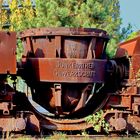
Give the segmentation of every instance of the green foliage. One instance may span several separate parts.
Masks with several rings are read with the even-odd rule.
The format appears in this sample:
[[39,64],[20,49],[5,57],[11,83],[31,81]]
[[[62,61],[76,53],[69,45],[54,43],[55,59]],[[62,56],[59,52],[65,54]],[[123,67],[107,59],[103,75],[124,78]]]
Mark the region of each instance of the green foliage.
[[104,112],[101,110],[99,111],[94,114],[90,115],[85,118],[86,122],[92,124],[94,130],[98,132],[102,131],[101,130],[102,127],[104,131],[108,133],[109,129],[109,124],[105,122],[105,119],[103,117]]
[[6,23],[8,19],[7,16],[7,11],[6,10],[2,8],[2,4],[3,0],[0,0],[0,30],[3,30],[3,27]]
[[14,81],[10,75],[7,75],[6,80],[8,84],[12,87],[13,87],[13,85]]
[[132,33],[127,36],[129,37],[126,37],[125,41],[132,39],[138,36],[139,34],[140,36],[140,31],[136,32],[132,32]]
[[21,57],[22,59],[22,54],[24,50],[23,47],[22,41],[18,38],[17,41],[17,45],[18,43],[16,50],[17,55],[16,56],[17,61],[20,61]]
[[21,77],[17,76],[15,80],[12,79],[11,75],[7,75],[7,76],[6,80],[8,84],[9,84],[12,88],[15,83],[16,87],[15,87],[18,92],[24,92],[25,84],[24,80],[21,79]]
[[[17,0],[19,1],[15,0],[11,0],[13,1],[9,1],[9,5],[11,13],[10,16],[10,25],[11,23],[10,30],[13,31],[21,31],[28,28],[34,27],[34,19],[35,17],[34,10],[33,8],[30,0]],[[22,7],[19,7],[20,6]]]
[[[17,0],[19,1],[15,0],[11,0],[13,1],[9,1],[9,5],[11,13],[10,16],[10,22],[11,26],[10,27],[10,31],[14,31],[18,32],[28,28],[31,28],[35,26],[35,21],[34,23],[35,17],[34,9],[33,8],[30,0]],[[17,42],[17,51],[16,49],[17,55],[17,60],[19,61],[21,59],[23,51],[23,48],[22,43],[20,39],[18,39]],[[22,7],[19,7],[20,6]]]
[[64,26],[67,27],[84,27],[99,28],[107,30],[111,35],[111,36],[118,31],[121,21],[120,17],[119,16],[119,4],[118,0],[78,0],[80,1],[74,0],[64,0],[66,1],[60,0],[45,0],[39,1],[41,0],[36,0],[36,12],[38,23],[37,21],[37,26],[40,27],[52,27]]
[[66,134],[61,132],[53,132],[55,133],[51,136],[46,138],[48,140],[57,140],[55,139],[60,140],[66,140],[67,138],[66,139]]
[[125,28],[122,28],[121,32],[119,37],[121,41],[126,40],[126,37],[127,39],[129,35],[132,34],[133,30],[132,32],[132,28],[131,24],[127,24],[129,25]]

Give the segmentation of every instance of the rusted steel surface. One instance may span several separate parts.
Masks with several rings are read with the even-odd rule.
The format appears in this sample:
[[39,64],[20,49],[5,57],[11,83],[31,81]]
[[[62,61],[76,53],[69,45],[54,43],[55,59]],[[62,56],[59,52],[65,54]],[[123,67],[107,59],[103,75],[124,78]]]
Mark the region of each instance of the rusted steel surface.
[[139,62],[140,58],[140,46],[139,48],[140,44],[140,36],[136,37],[135,38],[125,42],[119,44],[119,47],[126,50],[128,54],[128,56],[132,57],[130,59],[130,65],[131,63],[130,67],[131,65],[130,73],[130,75],[131,73],[130,78],[136,79],[135,78],[138,74],[138,72],[140,68],[140,60]]
[[26,119],[27,122],[26,127],[27,133],[29,133],[33,132],[39,134],[40,130],[40,125],[39,121],[36,116],[32,114],[33,115],[28,116],[27,121]]
[[124,91],[122,95],[122,99],[121,103],[123,106],[127,106],[128,108],[133,110],[133,114],[135,114],[139,115],[139,108],[140,110],[139,105],[140,107],[139,98],[140,100],[139,92],[137,87],[139,84],[139,78],[140,62],[139,64],[140,56],[140,36],[139,36],[135,38],[125,42],[121,43],[120,43],[119,47],[126,50],[128,54],[130,57],[129,59],[130,63],[129,78],[131,82],[130,81],[129,86],[126,91]]
[[128,116],[128,121],[129,129],[132,131],[140,131],[140,117],[136,115],[130,116],[132,115]]
[[0,35],[0,74],[5,74],[9,73],[12,74],[16,74],[16,33],[14,32],[2,32],[1,30]]
[[4,117],[6,118],[1,117],[0,120],[0,131],[5,131],[3,132],[8,131],[10,132],[11,131],[20,131],[25,129],[26,125],[26,121],[22,118],[15,118],[11,116],[9,117]]
[[[114,115],[112,112],[111,112],[106,115],[112,114],[112,119],[110,116],[110,125],[111,125],[117,130],[123,129],[131,131],[140,131],[139,124],[140,105],[139,82],[139,73],[140,65],[139,61],[140,57],[140,38],[139,36],[131,40],[124,42],[120,44],[118,49],[116,53],[116,57],[117,59],[123,57],[129,58],[129,67],[127,67],[129,71],[128,72],[128,77],[125,79],[121,81],[124,88],[121,89],[123,90],[116,92],[113,96],[112,94],[106,105],[109,106],[106,108],[111,108],[115,109],[114,111]],[[115,114],[118,113],[119,110],[123,110],[116,120],[115,121],[116,116]],[[126,113],[125,115],[125,111],[129,111]],[[125,62],[124,65],[127,65]],[[123,64],[123,62],[120,63]],[[122,71],[124,69],[123,67]]]
[[[31,85],[32,96],[34,92],[38,97],[31,101],[32,106],[36,110],[38,115],[42,117],[42,113],[35,108],[37,104],[44,107],[45,111],[50,112],[45,115],[52,114],[54,119],[51,119],[52,116],[49,116],[40,122],[45,127],[50,129],[61,130],[79,130],[91,127],[91,124],[88,125],[84,120],[63,119],[61,117],[66,117],[71,115],[85,108],[89,102],[92,98],[95,91],[95,84],[93,87],[93,83],[100,84],[98,88],[100,90],[105,82],[105,68],[107,62],[105,52],[106,46],[109,39],[108,35],[105,31],[96,29],[68,28],[41,28],[37,29],[33,29],[27,30],[23,32],[19,35],[23,43],[25,50],[23,56],[23,64],[20,70],[26,70],[26,73],[23,71],[23,77],[27,80],[29,85]],[[38,83],[38,87],[33,84]],[[61,119],[55,119],[55,116]],[[91,94],[92,89],[93,93]]]
[[[120,88],[122,85],[122,83],[117,83],[129,78],[129,60],[125,58],[126,54],[126,50],[123,48],[118,49],[116,56],[118,59],[107,61],[105,53],[105,49],[109,38],[106,32],[102,30],[91,29],[69,28],[41,28],[39,29],[35,29],[27,30],[21,33],[20,36],[21,39],[25,48],[23,64],[27,63],[25,68],[28,75],[24,73],[27,78],[25,78],[32,87],[33,94],[38,95],[39,100],[35,99],[39,104],[44,106],[44,107],[48,112],[53,114],[53,118],[56,115],[59,119],[51,118],[51,116],[44,118],[41,122],[42,126],[48,129],[63,130],[78,130],[87,128],[91,127],[91,124],[86,124],[85,120],[81,119],[75,120],[76,116],[80,118],[85,115],[82,113],[80,117],[76,115],[72,120],[68,119],[62,119],[62,117],[66,117],[72,115],[77,112],[83,110],[87,113],[90,109],[85,107],[89,104],[95,108],[91,111],[93,112],[98,110],[98,106],[108,109],[111,107],[118,108],[123,108],[134,109],[138,114],[138,105],[134,101],[132,106],[132,100],[133,96],[123,96],[124,92],[119,95],[111,95],[108,101],[105,96],[101,94],[108,94],[108,89],[111,85],[110,91],[113,92]],[[118,111],[113,112],[115,119],[110,120],[110,124],[118,131],[126,129],[127,125],[126,120],[122,117],[126,112],[118,113],[122,115],[117,116]],[[37,82],[39,87],[35,87],[34,83],[32,83],[32,78]],[[100,97],[93,95],[99,93],[101,89]],[[38,111],[37,115],[38,113],[42,118],[42,113]],[[127,83],[127,79],[126,81],[125,86]],[[104,88],[104,83],[106,85]],[[134,88],[129,88],[132,90]],[[102,101],[97,101],[100,99]],[[106,100],[106,103],[103,101]],[[31,78],[28,77],[30,75]],[[47,98],[43,97],[47,96]]]
[[[104,112],[102,119],[105,119],[110,125],[110,131],[121,131],[125,130],[132,131],[140,131],[139,123],[140,107],[139,68],[140,70],[140,37],[131,40],[120,44],[113,59],[108,60],[105,51],[109,38],[108,34],[105,31],[97,29],[79,28],[39,28],[37,29],[31,29],[20,32],[19,37],[22,41],[24,48],[23,58],[17,67],[17,73],[16,70],[16,66],[15,51],[16,47],[15,38],[15,33],[11,32],[10,33],[0,32],[0,48],[1,46],[0,55],[1,58],[0,63],[0,74],[4,75],[10,73],[19,75],[24,79],[26,84],[23,84],[27,98],[22,98],[22,94],[17,94],[15,83],[13,89],[8,87],[5,78],[0,79],[0,126],[3,131],[19,131],[24,129],[39,132],[43,127],[52,130],[83,130],[92,127],[92,124],[90,124],[85,121],[85,117],[97,113],[101,108]],[[6,120],[11,126],[7,128]],[[6,60],[3,64],[2,60]],[[25,99],[27,102],[22,101]]]
[[59,130],[63,131],[61,130],[65,131],[65,130],[69,131],[80,130],[84,130],[88,128],[91,128],[92,126],[92,124],[88,124],[84,122],[82,123],[68,124],[70,123],[64,124],[60,124],[56,123],[56,124],[52,122],[49,123],[51,124],[47,123],[46,122],[45,120],[45,122],[46,124],[41,124],[42,127],[46,129],[55,130]]
[[38,81],[53,82],[60,82],[65,83],[63,82],[76,83],[92,83],[94,82],[99,83],[103,83],[105,80],[105,66],[107,61],[105,60],[96,60],[78,59],[71,59],[73,60],[67,59],[61,59],[39,58],[31,58],[29,59],[30,63],[29,64],[32,68],[32,69],[35,73],[35,75]]
[[135,54],[140,54],[140,46],[139,48],[140,44],[140,36],[136,37],[133,39],[123,42],[119,44],[119,47],[125,49],[128,53],[129,56],[133,56]]
[[3,115],[9,115],[9,113],[10,107],[9,109],[10,103],[6,102],[2,102],[1,104],[0,102],[0,110],[3,110]]
[[[25,129],[26,127],[26,122],[24,118],[23,117],[13,116],[13,113],[10,113],[14,111],[15,104],[13,102],[13,98],[15,94],[15,92],[6,82],[1,80],[0,87],[0,131],[6,132],[6,131],[10,132],[8,131],[20,131]],[[19,112],[18,114],[20,114]]]
[[[32,96],[36,95],[38,96],[33,98],[31,103],[34,111],[41,119],[40,123],[41,127],[53,130],[80,130],[88,128],[92,126],[92,124],[87,124],[84,117],[95,113],[101,109],[104,110],[104,119],[110,124],[110,131],[136,130],[140,131],[139,125],[140,103],[140,98],[138,84],[136,77],[140,68],[139,58],[140,60],[140,36],[134,39],[120,44],[115,56],[112,60],[107,60],[105,52],[106,46],[109,39],[108,34],[102,30],[93,29],[71,28],[41,28],[37,29],[30,29],[19,34],[25,48],[23,63],[22,68],[27,72],[22,75],[31,89]],[[45,114],[37,109],[36,105],[43,106],[47,113]]]
[[61,118],[59,119],[47,117],[43,115],[40,116],[42,116],[42,120],[40,125],[44,128],[52,130],[70,130],[68,131],[73,130],[84,130],[88,128],[91,128],[92,126],[92,124],[88,124],[85,120],[85,118],[77,119],[69,119]]
[[35,29],[27,30],[23,32],[19,35],[21,38],[23,42],[23,44],[25,48],[24,57],[29,56],[39,57],[44,58],[44,57],[51,58],[78,58],[86,58],[91,59],[96,56],[96,57],[101,58],[103,54],[102,53],[106,47],[106,43],[109,39],[109,37],[106,32],[102,30],[92,29],[69,28],[41,28],[39,29]]
[[38,36],[53,35],[65,35],[72,36],[70,35],[80,36],[78,35],[83,36],[81,35],[85,36],[87,35],[88,36],[97,36],[101,37],[106,38],[108,39],[109,37],[106,31],[100,29],[86,28],[70,28],[61,27],[57,28],[45,28],[31,29],[21,32],[19,35],[21,38],[26,37]]

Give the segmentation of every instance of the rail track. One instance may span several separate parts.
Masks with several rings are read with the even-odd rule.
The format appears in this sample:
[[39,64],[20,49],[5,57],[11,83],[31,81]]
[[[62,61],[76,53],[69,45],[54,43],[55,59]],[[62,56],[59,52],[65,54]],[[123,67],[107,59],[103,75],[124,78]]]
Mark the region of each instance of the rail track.
[[48,135],[47,133],[41,134],[37,135],[39,134],[27,135],[24,131],[20,133],[11,133],[5,132],[7,133],[0,134],[0,139],[8,139],[12,140],[16,139],[33,140],[37,139],[41,140],[39,139],[48,140],[137,140],[135,139],[139,140],[140,138],[140,134],[138,133],[132,133],[130,134],[122,132],[124,133],[117,133],[119,132],[114,133],[114,132],[107,135],[108,134],[101,134],[103,133],[95,134],[97,133],[93,134],[94,133],[90,134],[85,133],[87,132],[82,132],[80,131],[75,133],[71,132],[71,134],[69,133],[70,134],[63,132],[54,132],[51,134],[49,133]]
[[50,135],[46,135],[42,136],[38,135],[33,135],[17,134],[12,134],[7,137],[5,137],[1,136],[2,139],[11,139],[9,140],[13,139],[11,140],[17,139],[21,139],[32,140],[36,139],[55,140],[135,140],[135,139],[139,140],[140,138],[140,136],[138,135],[132,134],[134,135],[119,135],[115,134],[106,136],[108,135],[79,135],[81,134],[77,135],[70,135],[55,133],[57,134]]

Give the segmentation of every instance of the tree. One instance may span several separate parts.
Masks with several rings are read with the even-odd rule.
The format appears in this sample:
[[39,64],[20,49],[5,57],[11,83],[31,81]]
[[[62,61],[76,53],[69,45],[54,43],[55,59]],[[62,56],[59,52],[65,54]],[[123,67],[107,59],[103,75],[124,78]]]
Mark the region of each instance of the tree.
[[131,24],[127,24],[129,25],[125,28],[122,28],[120,34],[119,39],[120,37],[120,41],[126,40],[131,33],[133,32]]
[[30,0],[11,0],[13,1],[9,1],[10,13],[11,11],[10,18],[10,22],[11,26],[10,27],[10,31],[21,31],[28,28],[34,27],[34,20],[35,16],[34,9],[32,6],[32,4]]
[[[11,0],[13,1],[9,1],[10,15],[10,24],[11,24],[9,29],[10,31],[14,31],[19,32],[25,29],[26,29],[30,28],[35,27],[35,22],[34,24],[35,16],[35,11],[32,5],[31,0]],[[16,51],[17,53],[17,60],[21,60],[20,59],[22,56],[23,49],[22,44],[20,39],[18,39],[17,42],[18,46]]]
[[134,38],[140,35],[140,31],[135,31],[137,32],[133,32],[126,37],[125,40],[126,41]]
[[3,26],[5,25],[8,20],[7,15],[7,10],[2,7],[3,0],[0,0],[0,30],[3,30]]

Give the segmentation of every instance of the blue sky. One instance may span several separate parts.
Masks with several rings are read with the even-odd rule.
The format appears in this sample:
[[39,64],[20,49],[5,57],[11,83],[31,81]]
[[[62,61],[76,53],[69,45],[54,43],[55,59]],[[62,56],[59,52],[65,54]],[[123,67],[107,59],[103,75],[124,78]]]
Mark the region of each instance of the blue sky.
[[122,27],[126,27],[129,22],[132,26],[134,31],[140,30],[140,0],[120,0],[120,10],[122,21],[123,22]]

